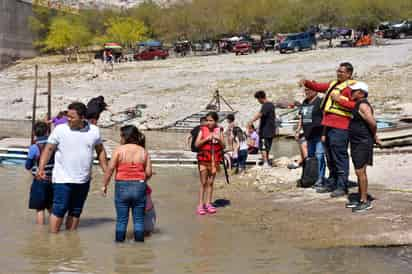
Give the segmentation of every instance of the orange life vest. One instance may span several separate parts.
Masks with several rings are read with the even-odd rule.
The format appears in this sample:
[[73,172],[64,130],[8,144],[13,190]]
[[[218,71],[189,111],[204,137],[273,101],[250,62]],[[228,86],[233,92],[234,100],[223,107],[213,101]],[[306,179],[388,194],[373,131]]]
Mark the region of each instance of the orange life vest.
[[[199,162],[211,162],[212,160],[212,153],[214,153],[214,157],[215,163],[219,164],[223,158],[223,147],[216,141],[212,143],[212,141],[203,144],[199,149],[199,151],[197,155],[197,158]],[[202,126],[201,129],[202,136],[202,140],[206,139],[211,133],[210,129],[206,126]],[[217,127],[213,129],[213,133],[218,134],[220,134],[220,129],[221,128]]]

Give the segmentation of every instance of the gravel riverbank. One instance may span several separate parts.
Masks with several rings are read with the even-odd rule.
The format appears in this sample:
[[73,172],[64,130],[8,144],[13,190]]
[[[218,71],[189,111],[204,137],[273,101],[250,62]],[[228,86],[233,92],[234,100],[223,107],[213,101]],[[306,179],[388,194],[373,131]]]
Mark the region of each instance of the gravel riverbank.
[[[233,54],[202,57],[174,58],[165,60],[116,64],[113,71],[106,70],[100,62],[73,64],[62,64],[56,61],[56,57],[41,57],[23,61],[0,72],[0,106],[3,110],[0,115],[0,119],[26,119],[30,117],[34,82],[34,64],[39,64],[40,85],[38,111],[39,115],[45,115],[47,106],[45,93],[47,86],[47,71],[53,72],[53,113],[65,108],[69,102],[76,100],[86,102],[92,97],[102,94],[115,112],[140,104],[147,104],[142,117],[131,122],[143,128],[159,128],[200,110],[209,102],[215,89],[219,89],[221,93],[235,109],[239,111],[238,119],[243,125],[259,107],[253,97],[254,92],[259,89],[265,90],[273,101],[284,100],[290,101],[302,99],[302,94],[296,84],[299,79],[304,78],[320,80],[330,80],[335,78],[335,69],[340,62],[346,61],[353,62],[355,69],[355,78],[366,81],[370,86],[370,99],[377,109],[378,115],[387,115],[403,113],[412,114],[412,96],[409,91],[412,86],[412,40],[391,40],[389,45],[364,48],[338,48],[301,52],[297,54],[280,54],[276,52],[265,52],[237,57]],[[108,122],[109,114],[105,112],[102,116],[102,125]]]

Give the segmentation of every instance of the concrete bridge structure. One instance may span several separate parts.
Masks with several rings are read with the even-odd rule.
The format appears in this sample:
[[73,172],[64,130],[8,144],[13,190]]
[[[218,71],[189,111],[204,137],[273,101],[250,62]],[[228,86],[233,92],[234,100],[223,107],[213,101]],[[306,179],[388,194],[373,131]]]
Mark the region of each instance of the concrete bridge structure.
[[5,65],[18,58],[34,57],[37,54],[33,46],[33,35],[30,30],[28,24],[29,17],[33,14],[31,3],[21,0],[0,0],[0,68]]

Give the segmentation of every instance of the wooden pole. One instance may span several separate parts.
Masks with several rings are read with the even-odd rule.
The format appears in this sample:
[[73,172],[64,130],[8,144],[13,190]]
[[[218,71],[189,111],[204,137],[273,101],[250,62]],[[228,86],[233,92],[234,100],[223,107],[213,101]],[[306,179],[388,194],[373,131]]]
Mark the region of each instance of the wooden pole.
[[216,98],[217,110],[219,113],[221,109],[220,100],[219,90],[216,90],[216,94],[215,96]]
[[36,117],[36,112],[37,96],[38,78],[38,66],[36,63],[35,68],[35,80],[33,97],[32,116],[32,120],[31,139],[31,144],[35,143],[34,142],[34,128]]
[[51,110],[52,112],[51,106],[52,108],[51,101],[51,72],[48,72],[48,106],[47,111],[48,109],[47,116],[47,120],[51,120]]

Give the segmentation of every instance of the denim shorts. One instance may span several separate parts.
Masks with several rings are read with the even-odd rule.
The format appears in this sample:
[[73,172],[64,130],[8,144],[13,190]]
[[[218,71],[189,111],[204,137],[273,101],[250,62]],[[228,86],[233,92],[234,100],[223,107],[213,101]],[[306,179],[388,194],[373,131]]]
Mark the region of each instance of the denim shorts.
[[50,181],[44,180],[39,180],[33,179],[33,180],[30,191],[29,204],[29,209],[34,209],[39,210],[50,209],[52,206],[53,198],[53,193],[52,184]]
[[80,216],[90,188],[90,182],[81,184],[65,183],[53,183],[53,199],[52,214],[62,219],[67,212],[69,216],[78,218]]

